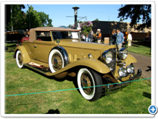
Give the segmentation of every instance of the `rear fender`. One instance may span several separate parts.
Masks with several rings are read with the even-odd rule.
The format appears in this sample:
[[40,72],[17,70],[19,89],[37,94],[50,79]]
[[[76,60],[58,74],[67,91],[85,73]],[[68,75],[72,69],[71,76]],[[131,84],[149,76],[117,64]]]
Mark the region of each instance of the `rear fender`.
[[16,53],[19,49],[21,51],[23,60],[23,63],[27,63],[30,62],[30,58],[24,46],[20,46],[16,47],[16,48],[14,52],[14,58],[16,58]]

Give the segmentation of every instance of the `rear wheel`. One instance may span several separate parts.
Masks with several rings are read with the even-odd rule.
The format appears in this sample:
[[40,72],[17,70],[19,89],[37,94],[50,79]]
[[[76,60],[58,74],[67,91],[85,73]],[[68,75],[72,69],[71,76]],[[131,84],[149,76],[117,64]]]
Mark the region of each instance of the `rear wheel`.
[[[94,101],[100,98],[102,94],[102,86],[98,86],[98,85],[102,85],[103,84],[101,76],[96,72],[90,69],[85,68],[81,68],[78,72],[77,78],[77,82],[79,90],[82,96],[86,99],[90,101]],[[86,88],[83,88],[84,87]]]
[[16,53],[16,61],[17,65],[19,68],[23,68],[24,66],[23,65],[23,61],[22,54],[20,50],[19,49]]

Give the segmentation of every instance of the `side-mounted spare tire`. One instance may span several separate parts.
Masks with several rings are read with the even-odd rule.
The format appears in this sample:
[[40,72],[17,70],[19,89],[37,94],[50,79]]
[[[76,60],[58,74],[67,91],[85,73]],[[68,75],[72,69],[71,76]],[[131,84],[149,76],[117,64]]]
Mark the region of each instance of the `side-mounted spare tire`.
[[68,55],[65,49],[64,48],[59,46],[60,47],[56,46],[58,47],[54,47],[51,51],[49,55],[48,61],[49,67],[51,72],[53,73],[65,67],[68,63]]

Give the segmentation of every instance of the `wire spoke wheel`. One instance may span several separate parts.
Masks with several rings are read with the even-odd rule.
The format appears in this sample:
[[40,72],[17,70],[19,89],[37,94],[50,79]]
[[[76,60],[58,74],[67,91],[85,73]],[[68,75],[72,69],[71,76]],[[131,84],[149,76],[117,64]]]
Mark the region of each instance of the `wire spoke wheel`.
[[77,78],[77,83],[79,90],[81,94],[85,99],[90,101],[94,101],[100,98],[102,94],[102,86],[98,87],[97,86],[97,85],[101,85],[103,84],[101,76],[96,72],[93,70],[86,68],[82,68],[78,71]]
[[81,86],[82,86],[85,93],[89,95],[90,94],[92,94],[93,90],[93,85],[94,85],[90,76],[87,72],[84,72],[81,77]]
[[62,68],[62,60],[61,56],[57,53],[55,53],[52,58],[52,66],[54,69],[56,71]]
[[64,68],[65,64],[63,55],[62,54],[59,50],[55,49],[54,49],[50,52],[48,60],[50,71],[53,73],[63,68]]

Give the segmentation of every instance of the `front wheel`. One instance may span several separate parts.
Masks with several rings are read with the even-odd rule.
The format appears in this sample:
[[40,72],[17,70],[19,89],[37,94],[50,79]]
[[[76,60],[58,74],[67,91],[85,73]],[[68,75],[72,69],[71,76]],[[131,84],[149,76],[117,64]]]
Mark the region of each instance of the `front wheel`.
[[[77,78],[77,82],[79,90],[82,96],[86,99],[90,101],[94,101],[100,98],[102,94],[102,86],[98,86],[98,85],[102,85],[103,84],[101,76],[96,72],[90,69],[85,68],[81,68],[78,72]],[[83,88],[84,87],[86,88]]]

